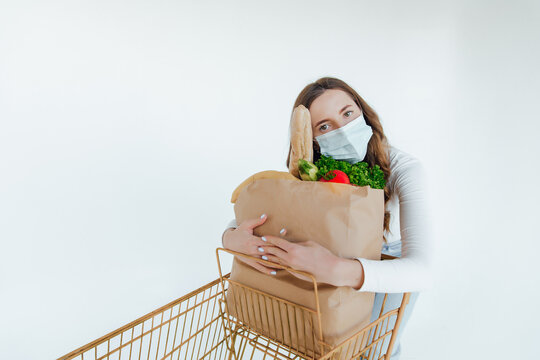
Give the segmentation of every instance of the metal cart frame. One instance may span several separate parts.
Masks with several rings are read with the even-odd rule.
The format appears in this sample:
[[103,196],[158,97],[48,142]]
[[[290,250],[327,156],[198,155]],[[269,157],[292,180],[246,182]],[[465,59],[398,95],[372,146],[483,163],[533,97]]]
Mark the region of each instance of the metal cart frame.
[[[404,293],[400,307],[384,312],[388,294],[385,294],[380,313],[378,318],[346,340],[333,347],[323,341],[316,279],[310,274],[268,262],[272,266],[305,275],[312,280],[316,305],[316,309],[307,308],[238,283],[230,279],[230,274],[222,274],[220,253],[224,253],[251,258],[264,263],[263,260],[218,247],[216,254],[220,277],[213,281],[67,354],[57,360],[84,359],[104,360],[143,359],[179,360],[184,359],[225,359],[229,360],[250,359],[269,359],[290,360],[313,359],[325,360],[360,359],[384,359],[389,360],[405,308],[409,301],[410,293]],[[289,340],[294,338],[295,332],[301,331],[312,336],[302,337],[312,341],[311,347],[305,344],[291,343],[284,334],[276,334],[264,328],[256,328],[229,314],[226,299],[229,290],[234,290],[235,296],[249,296],[260,301],[261,306],[251,310],[250,315],[271,317],[287,325]],[[286,308],[288,312],[314,320],[308,322],[311,326],[300,326],[290,319],[279,317],[279,312],[272,312],[274,308]],[[381,261],[395,258],[382,254]],[[269,307],[262,304],[273,304]],[[383,351],[385,344],[387,349]]]

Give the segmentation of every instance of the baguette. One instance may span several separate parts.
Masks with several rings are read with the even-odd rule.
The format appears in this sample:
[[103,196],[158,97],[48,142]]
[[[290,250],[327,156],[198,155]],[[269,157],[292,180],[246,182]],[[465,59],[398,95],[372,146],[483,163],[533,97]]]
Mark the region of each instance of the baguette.
[[311,120],[309,110],[303,105],[298,105],[293,111],[290,124],[291,147],[289,157],[289,172],[298,179],[300,179],[298,164],[299,159],[303,159],[312,162],[313,160],[313,138]]

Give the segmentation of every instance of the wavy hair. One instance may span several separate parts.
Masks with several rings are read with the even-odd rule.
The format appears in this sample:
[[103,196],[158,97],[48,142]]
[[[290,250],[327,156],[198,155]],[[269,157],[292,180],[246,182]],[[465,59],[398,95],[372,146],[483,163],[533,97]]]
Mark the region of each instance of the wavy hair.
[[[309,84],[301,91],[296,100],[293,107],[293,111],[298,105],[303,105],[308,109],[316,98],[329,89],[337,89],[342,90],[349,94],[361,110],[367,124],[372,128],[373,134],[368,144],[367,152],[363,161],[367,162],[370,166],[379,165],[384,174],[384,178],[387,183],[390,175],[390,162],[388,153],[389,145],[381,124],[377,114],[358,93],[343,81],[339,79],[331,77],[323,77]],[[383,230],[389,231],[390,213],[386,209],[386,203],[392,194],[390,188],[386,185],[384,189],[384,195],[385,209],[383,226]],[[314,162],[318,160],[321,156],[318,144],[313,139],[313,150]],[[290,143],[286,164],[287,169],[289,166],[291,149],[292,145]],[[386,243],[387,241],[386,237],[383,232],[383,238]]]

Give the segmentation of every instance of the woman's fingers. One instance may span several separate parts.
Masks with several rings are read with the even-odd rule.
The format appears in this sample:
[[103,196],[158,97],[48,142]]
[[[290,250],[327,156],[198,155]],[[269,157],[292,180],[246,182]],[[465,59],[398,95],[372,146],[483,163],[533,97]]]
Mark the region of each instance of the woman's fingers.
[[277,273],[277,269],[270,268],[263,265],[257,262],[254,262],[249,264],[250,265],[257,270],[263,273],[271,275],[276,275]]
[[264,237],[261,237],[253,236],[251,241],[249,242],[253,245],[258,247],[265,246],[269,245],[267,241],[263,240]]
[[262,255],[266,254],[269,247],[274,247],[271,245],[267,245],[267,243],[260,240],[259,241],[255,241],[251,244],[250,249],[249,255],[259,257]]
[[239,228],[241,228],[245,230],[251,230],[251,231],[256,227],[261,225],[265,222],[267,218],[267,214],[262,214],[259,218],[249,219],[244,220],[239,226]]
[[241,261],[251,266],[257,270],[263,273],[271,275],[276,275],[278,269],[273,269],[275,268],[268,267],[258,262],[253,260],[240,257],[239,257]]
[[[273,247],[281,245],[282,249],[290,248],[289,244],[292,244],[286,240],[282,239],[278,237],[266,235],[261,237],[256,236],[252,236],[249,242],[249,250],[247,253],[248,255],[255,256],[266,254],[269,247]],[[280,231],[280,235],[284,236],[288,231],[283,227]],[[260,221],[264,221],[262,217]],[[247,223],[250,220],[246,220]],[[251,219],[255,222],[256,220]],[[271,241],[268,240],[271,239]]]
[[275,263],[285,266],[287,266],[287,264],[280,258],[276,256],[268,254],[269,255],[263,255],[263,260],[266,260]]
[[287,252],[282,249],[278,247],[272,246],[268,246],[263,249],[265,254],[267,256],[266,254],[274,255],[276,257],[282,260],[282,262],[286,264],[288,263],[288,259],[289,257]]
[[266,235],[260,238],[264,241],[265,239],[268,244],[274,245],[282,249],[287,252],[290,252],[296,245],[286,240],[279,237],[268,235]]
[[[245,254],[284,266],[288,266],[286,260],[288,256],[287,249],[292,249],[294,245],[286,240],[274,236],[267,235],[260,237],[254,236],[248,241],[249,245],[249,251]],[[275,275],[280,269],[271,267],[266,264],[250,259],[244,257],[238,256],[240,260],[257,270],[266,274]],[[251,230],[265,222],[267,216],[263,214],[260,219],[249,219],[244,221],[241,227],[245,230]],[[287,230],[283,227],[280,231],[280,236],[283,236],[287,234]]]
[[[259,246],[269,245],[268,241],[268,237],[271,237],[267,235],[265,236],[260,236],[262,237],[254,236],[253,237],[254,241],[256,241],[256,245]],[[287,234],[287,230],[284,228],[283,227],[280,231],[280,236],[284,236]],[[273,238],[277,238],[278,237],[270,236]]]
[[275,247],[275,246],[269,243],[267,239],[267,236],[257,237],[258,236],[253,236],[251,242],[250,240],[250,245],[251,245],[249,254],[255,256],[259,255],[264,254],[268,251],[265,250],[270,247]]

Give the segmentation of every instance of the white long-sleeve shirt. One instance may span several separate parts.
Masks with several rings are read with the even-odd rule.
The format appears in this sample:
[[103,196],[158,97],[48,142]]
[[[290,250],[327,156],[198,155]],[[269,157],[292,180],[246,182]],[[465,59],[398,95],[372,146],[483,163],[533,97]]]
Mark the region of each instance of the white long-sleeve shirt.
[[[357,291],[366,292],[394,293],[422,291],[432,287],[433,279],[433,272],[432,263],[434,244],[430,214],[429,201],[426,174],[423,164],[415,157],[390,145],[389,152],[391,173],[386,184],[393,190],[391,198],[386,203],[386,208],[390,213],[389,232],[384,232],[389,244],[383,244],[382,252],[395,256],[402,256],[398,259],[380,261],[361,258],[357,258],[362,264],[364,272],[364,281],[362,287]],[[226,227],[238,227],[234,218]]]

